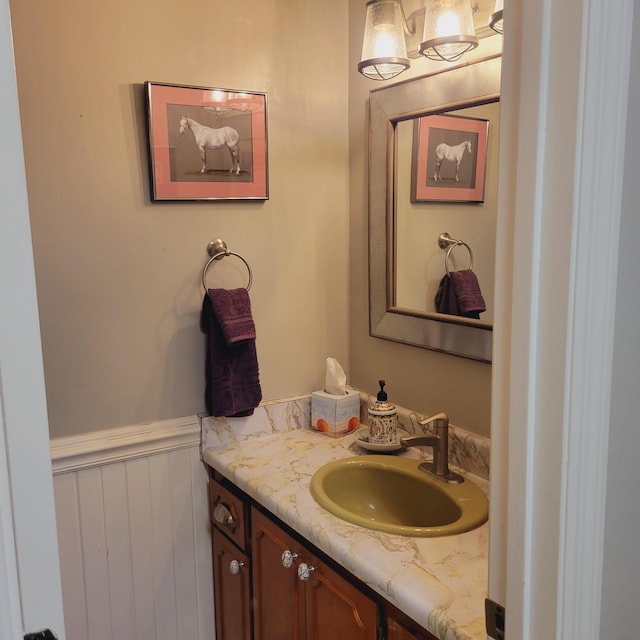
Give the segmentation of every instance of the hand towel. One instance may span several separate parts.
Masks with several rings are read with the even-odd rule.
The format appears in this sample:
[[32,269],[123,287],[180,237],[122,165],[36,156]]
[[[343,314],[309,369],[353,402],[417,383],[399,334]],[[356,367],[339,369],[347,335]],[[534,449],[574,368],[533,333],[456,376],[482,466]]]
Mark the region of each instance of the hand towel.
[[486,311],[486,305],[482,295],[477,277],[473,271],[469,269],[450,272],[450,275],[452,284],[461,314],[467,317],[479,318],[479,313]]
[[482,296],[477,278],[474,272],[468,269],[459,271],[454,271],[444,275],[440,282],[435,298],[436,311],[439,313],[479,319],[480,313],[486,310],[485,302]]
[[223,289],[209,289],[209,294],[213,307],[214,312],[217,318],[227,345],[248,340],[255,340],[256,336],[255,326],[252,316],[248,290],[240,288],[231,290]]
[[[213,416],[239,417],[252,415],[262,398],[259,376],[255,338],[247,337],[255,333],[255,327],[249,330],[247,313],[250,317],[250,306],[246,289],[228,291],[233,295],[229,296],[219,292],[226,290],[209,290],[204,297],[201,318],[201,329],[207,335],[205,379],[206,383],[205,396],[207,411]],[[234,323],[233,316],[237,310],[241,321]],[[230,299],[241,301],[239,305],[229,304]],[[226,338],[223,329],[225,323],[230,342]]]
[[441,280],[435,297],[436,311],[439,313],[453,315],[460,315],[460,312],[454,290],[449,275],[445,274]]

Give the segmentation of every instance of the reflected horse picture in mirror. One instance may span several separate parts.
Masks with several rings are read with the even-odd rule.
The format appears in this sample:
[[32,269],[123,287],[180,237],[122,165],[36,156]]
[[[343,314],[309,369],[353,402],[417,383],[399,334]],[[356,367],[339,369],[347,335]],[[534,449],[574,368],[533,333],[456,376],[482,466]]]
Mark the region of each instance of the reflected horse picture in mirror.
[[441,174],[442,164],[445,160],[449,163],[455,163],[455,174],[454,179],[457,184],[459,181],[460,167],[465,151],[471,156],[472,152],[472,145],[470,140],[466,140],[456,146],[450,146],[444,142],[437,145],[435,152],[435,166],[433,178],[435,182],[444,180]]
[[[449,111],[445,114],[429,115],[413,119],[397,125],[403,127],[412,122],[413,126],[411,160],[411,202],[428,201],[473,202],[479,203],[484,202],[487,152],[487,140],[489,123],[487,119],[460,115],[454,111]],[[406,156],[406,151],[396,144],[397,159],[396,163],[397,171],[404,164],[400,154]],[[394,190],[397,202],[404,196]]]
[[[497,55],[473,63],[370,91],[369,192],[369,304],[370,335],[487,362],[491,362],[496,219],[500,76],[501,58]],[[445,231],[469,244],[474,251],[474,268],[487,302],[487,310],[480,319],[436,313],[435,296],[445,271],[445,252],[438,245],[439,236]],[[429,146],[423,140],[422,163],[416,178],[415,148],[420,146],[414,128],[422,118],[447,118],[447,130],[452,120],[477,123],[482,133],[482,154],[478,153],[479,137],[468,135],[449,142],[443,139]],[[471,152],[463,145],[457,184],[454,171],[449,180],[435,180],[438,143],[445,142],[451,147],[465,143],[468,138],[471,144]],[[455,191],[456,187],[469,190],[463,183],[469,159],[474,159],[484,193],[479,196]],[[429,188],[455,192],[447,198],[417,198],[413,192],[419,182]],[[464,252],[453,251],[451,269],[465,269],[469,263]],[[478,161],[486,157],[486,164],[478,171]],[[446,175],[443,158],[439,177]]]

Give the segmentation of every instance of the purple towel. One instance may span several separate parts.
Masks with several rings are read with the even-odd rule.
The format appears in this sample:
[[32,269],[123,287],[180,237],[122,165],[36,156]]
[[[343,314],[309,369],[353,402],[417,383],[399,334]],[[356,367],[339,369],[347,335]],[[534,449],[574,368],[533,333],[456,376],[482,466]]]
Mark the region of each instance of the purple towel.
[[445,274],[441,280],[435,297],[436,311],[439,313],[453,315],[460,315],[460,311],[453,287],[449,275]]
[[453,286],[460,310],[463,314],[478,313],[486,311],[486,305],[480,290],[479,282],[474,272],[469,269],[450,272],[451,281]]
[[[201,318],[201,329],[207,336],[207,344],[205,377],[206,381],[205,396],[207,411],[213,416],[239,417],[252,415],[262,398],[259,376],[255,339],[243,339],[228,343],[223,330],[223,324],[230,320],[223,312],[219,315],[214,309],[216,305],[220,308],[225,308],[225,303],[217,301],[219,290],[210,290],[204,297]],[[246,322],[235,325],[231,321],[228,333],[233,339],[240,335],[248,335],[246,330],[235,331],[233,327],[246,326]],[[250,307],[243,307],[243,312],[250,311]]]
[[441,313],[479,319],[479,314],[485,311],[486,307],[476,275],[469,269],[454,271],[444,276],[441,281],[435,298],[437,311]]
[[248,291],[243,288],[230,290],[224,289],[209,289],[208,294],[211,300],[214,312],[218,320],[225,340],[228,345],[249,340],[255,340],[256,336],[255,325],[252,317],[250,301]]

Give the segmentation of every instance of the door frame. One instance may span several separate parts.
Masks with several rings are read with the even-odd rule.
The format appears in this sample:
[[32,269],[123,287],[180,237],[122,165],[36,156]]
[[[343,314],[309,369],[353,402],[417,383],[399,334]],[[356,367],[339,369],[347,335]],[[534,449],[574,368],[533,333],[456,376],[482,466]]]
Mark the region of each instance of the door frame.
[[2,614],[2,637],[16,638],[25,633],[50,628],[61,640],[65,638],[47,412],[26,183],[8,0],[0,0],[0,116],[4,126],[3,143],[0,147],[0,287],[3,308],[0,314],[0,466],[0,563],[0,573],[0,610]]
[[505,8],[505,25],[501,114],[501,134],[496,297],[492,399],[492,461],[489,596],[506,607],[506,637],[530,640],[541,637],[599,639],[611,385],[623,171],[632,33],[633,0],[612,4],[591,0],[539,1],[511,0]]

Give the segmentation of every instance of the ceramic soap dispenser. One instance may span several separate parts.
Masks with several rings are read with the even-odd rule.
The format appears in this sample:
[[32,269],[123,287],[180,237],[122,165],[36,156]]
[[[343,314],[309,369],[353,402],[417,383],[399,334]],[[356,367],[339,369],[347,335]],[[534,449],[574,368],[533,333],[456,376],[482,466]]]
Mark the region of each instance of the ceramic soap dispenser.
[[396,442],[397,438],[397,429],[398,421],[396,407],[388,401],[387,394],[384,390],[385,380],[379,380],[380,389],[377,395],[376,401],[368,406],[369,428],[369,442],[379,444],[387,444]]

